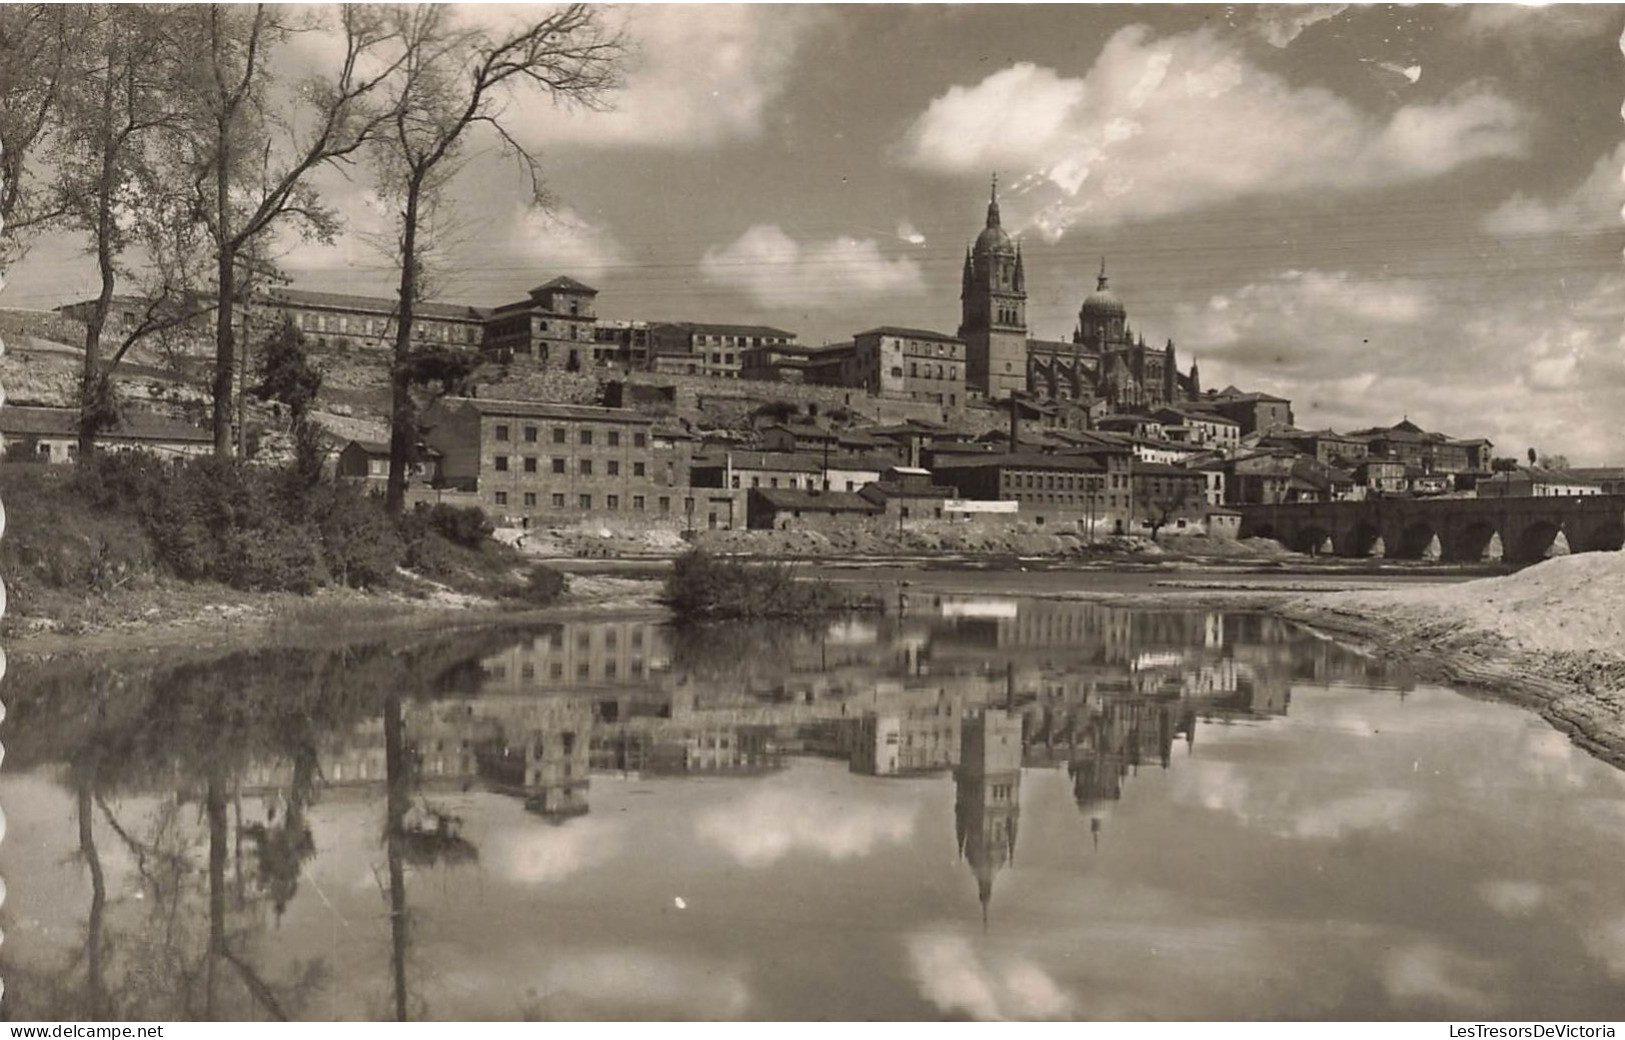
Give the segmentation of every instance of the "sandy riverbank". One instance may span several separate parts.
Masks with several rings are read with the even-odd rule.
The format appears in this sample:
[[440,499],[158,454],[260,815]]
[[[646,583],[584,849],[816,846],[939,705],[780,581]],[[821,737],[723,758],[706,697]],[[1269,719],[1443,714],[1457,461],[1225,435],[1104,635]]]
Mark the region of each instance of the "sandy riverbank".
[[1425,677],[1479,690],[1528,705],[1595,755],[1625,769],[1625,552],[1581,554],[1553,559],[1510,575],[1448,585],[1350,591],[1287,599],[1269,605],[1281,615],[1363,645],[1370,652],[1410,658]]

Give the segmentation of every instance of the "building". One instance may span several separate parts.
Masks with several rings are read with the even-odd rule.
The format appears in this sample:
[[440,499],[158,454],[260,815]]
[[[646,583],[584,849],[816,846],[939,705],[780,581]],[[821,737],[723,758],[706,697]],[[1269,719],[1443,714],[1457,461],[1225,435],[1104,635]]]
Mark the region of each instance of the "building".
[[1003,500],[1019,502],[1019,514],[1040,524],[1075,524],[1091,532],[1103,525],[1111,530],[1124,531],[1133,513],[1133,492],[1128,454],[1109,450],[1091,455],[1077,454],[998,453],[979,456],[938,456],[931,469],[937,482],[956,487],[961,497],[976,500]]
[[785,488],[755,488],[750,491],[747,500],[747,526],[752,529],[790,529],[809,526],[809,521],[827,521],[833,519],[866,519],[881,514],[883,507],[860,495],[848,492]]
[[936,484],[930,471],[918,467],[894,466],[885,471],[879,480],[862,486],[857,492],[883,509],[885,515],[901,522],[913,519],[943,519],[946,515],[946,502],[959,498],[957,489],[951,486]]
[[1476,490],[1480,498],[1545,497],[1598,495],[1605,493],[1602,482],[1570,471],[1524,466],[1510,472],[1499,472],[1477,481]]
[[1148,531],[1167,526],[1182,529],[1201,519],[1211,507],[1208,498],[1208,477],[1203,471],[1176,466],[1136,462],[1132,468],[1134,523],[1133,531]]
[[651,418],[629,410],[478,398],[445,398],[422,415],[426,444],[441,453],[440,480],[443,485],[477,493],[481,506],[496,517],[528,521],[531,517],[568,512],[593,512],[676,515],[692,512],[690,484],[691,441],[655,428]]
[[1263,393],[1245,393],[1230,385],[1218,393],[1210,393],[1201,399],[1202,406],[1237,423],[1242,436],[1279,427],[1291,428],[1294,424],[1290,400]]
[[1019,714],[990,707],[975,715],[961,719],[959,764],[955,776],[956,796],[955,801],[956,841],[959,853],[976,878],[984,923],[987,919],[994,881],[999,871],[1014,861],[1020,810],[1021,769],[1023,746],[1022,719]]
[[[7,461],[69,462],[77,456],[79,412],[73,408],[21,406],[6,404],[0,411],[0,428]],[[112,452],[142,450],[170,458],[212,454],[214,445],[211,432],[163,415],[131,410],[112,428],[97,434],[96,441],[99,450]]]
[[1441,433],[1425,431],[1405,418],[1401,423],[1387,428],[1372,428],[1351,432],[1347,437],[1366,443],[1368,455],[1392,457],[1429,475],[1445,475],[1453,478],[1462,475],[1475,476],[1491,472],[1491,442],[1482,438],[1462,440],[1452,439]]
[[966,345],[961,339],[925,330],[883,326],[858,333],[853,338],[856,382],[847,385],[862,386],[875,396],[897,399],[925,401],[954,408],[966,400]]
[[[338,477],[381,484],[388,479],[391,448],[388,442],[353,439],[339,452],[335,472]],[[440,452],[426,446],[420,446],[418,451],[419,461],[409,464],[407,474],[409,483],[433,484],[438,482]]]
[[1239,448],[1241,432],[1239,423],[1218,413],[1204,409],[1166,406],[1153,411],[1152,417],[1162,421],[1164,438],[1223,452],[1230,452]]
[[[394,349],[398,326],[399,300],[392,297],[380,298],[289,288],[273,288],[256,297],[248,308],[256,333],[271,334],[286,318],[319,348],[341,349],[355,348]],[[412,339],[415,346],[434,345],[477,347],[482,343],[484,324],[489,311],[464,305],[419,301],[413,307]]]
[[745,348],[739,377],[747,380],[772,381],[802,384],[841,385],[843,363],[854,350],[851,343],[818,346],[804,345],[791,342]]
[[593,363],[600,366],[614,364],[629,370],[644,370],[651,367],[652,355],[651,333],[648,323],[640,321],[612,320],[599,318],[594,329]]
[[[775,348],[780,350],[794,346],[797,338],[795,333],[767,326],[689,323],[656,323],[650,327],[654,370],[665,374],[709,376],[719,378],[738,379],[743,377],[747,353],[754,349]],[[758,375],[774,367],[753,361],[752,374]]]
[[522,360],[550,369],[578,371],[615,356],[620,344],[599,341],[595,313],[597,290],[564,275],[530,290],[526,299],[496,307],[485,325],[484,350],[502,364]]
[[[321,349],[393,349],[398,325],[399,300],[394,297],[377,297],[335,293],[279,286],[255,295],[248,304],[237,311],[244,335],[261,338],[272,334],[288,320],[306,336],[308,342]],[[412,340],[415,345],[480,346],[489,311],[467,305],[421,301],[414,306]],[[105,328],[111,332],[130,332],[138,327],[151,309],[151,302],[140,297],[119,295],[112,299]],[[87,321],[95,301],[84,301],[57,308],[65,318]]]
[[969,389],[992,398],[1003,398],[1027,389],[1026,343],[1027,339],[1025,276],[1020,252],[1008,233],[1001,228],[995,177],[986,216],[986,226],[967,252],[962,275],[961,320],[957,335],[966,348],[966,381]]

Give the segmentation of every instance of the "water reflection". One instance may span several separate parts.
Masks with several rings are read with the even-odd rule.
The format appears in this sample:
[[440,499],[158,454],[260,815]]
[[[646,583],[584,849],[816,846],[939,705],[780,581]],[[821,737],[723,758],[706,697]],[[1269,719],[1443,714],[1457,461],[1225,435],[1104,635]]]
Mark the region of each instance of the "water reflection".
[[[651,619],[580,622],[316,651],[260,651],[174,668],[158,660],[18,669],[8,687],[8,774],[46,779],[74,818],[72,878],[37,878],[8,855],[7,880],[60,919],[79,922],[71,942],[56,933],[5,947],[8,1013],[25,1018],[299,1018],[337,1015],[351,940],[315,942],[289,908],[325,903],[344,927],[379,947],[388,973],[343,1013],[403,1019],[460,1013],[434,1007],[423,983],[449,967],[421,957],[455,922],[413,909],[424,886],[496,859],[519,881],[550,883],[612,859],[638,839],[593,821],[595,780],[648,784],[679,778],[756,783],[755,796],[697,811],[694,832],[748,866],[769,867],[801,848],[838,862],[948,834],[946,813],[930,820],[870,787],[813,800],[772,783],[794,760],[833,759],[872,785],[951,775],[953,843],[987,926],[994,885],[1016,860],[1025,769],[1066,777],[1080,829],[1098,844],[1108,804],[1125,798],[1139,769],[1178,770],[1177,747],[1194,748],[1200,725],[1268,725],[1287,714],[1294,686],[1341,684],[1408,692],[1405,671],[1309,636],[1264,615],[1125,610],[1089,603],[948,599],[913,605],[908,615],[804,629],[722,627],[677,631]],[[374,894],[373,917],[345,918],[312,879],[325,857],[365,859]],[[325,839],[311,820],[323,808],[364,807],[372,823]],[[503,799],[562,839],[489,824],[494,810],[475,796]],[[519,990],[512,1003],[484,1013],[505,1018],[535,1004]],[[9,787],[6,807],[49,796]],[[742,990],[729,988],[726,1005],[743,1014]]]

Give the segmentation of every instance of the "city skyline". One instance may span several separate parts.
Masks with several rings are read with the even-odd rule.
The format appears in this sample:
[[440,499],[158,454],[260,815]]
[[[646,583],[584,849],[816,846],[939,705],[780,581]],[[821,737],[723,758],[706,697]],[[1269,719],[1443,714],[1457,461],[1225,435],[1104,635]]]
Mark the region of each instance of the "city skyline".
[[[614,11],[640,49],[614,112],[559,112],[528,95],[513,108],[524,140],[540,146],[556,213],[526,213],[522,176],[489,145],[458,178],[455,237],[440,260],[438,298],[484,306],[509,302],[557,274],[579,278],[599,289],[599,314],[612,319],[764,322],[824,343],[882,324],[955,331],[963,251],[981,228],[990,179],[997,173],[1004,221],[1026,256],[1031,335],[1067,339],[1103,256],[1135,330],[1201,364],[1204,386],[1234,385],[1292,398],[1300,427],[1348,429],[1409,419],[1456,436],[1488,436],[1505,456],[1533,447],[1591,466],[1625,459],[1625,354],[1620,348],[1625,278],[1621,268],[1621,7],[1010,7],[645,6]],[[296,285],[389,295],[394,272],[363,239],[387,226],[362,173],[320,179],[350,228],[333,247],[287,242],[282,264]],[[42,239],[7,275],[0,307],[50,307],[92,294],[93,267],[70,241]],[[524,9],[467,7],[468,18],[517,19]],[[303,39],[285,60],[313,61],[320,43]]]

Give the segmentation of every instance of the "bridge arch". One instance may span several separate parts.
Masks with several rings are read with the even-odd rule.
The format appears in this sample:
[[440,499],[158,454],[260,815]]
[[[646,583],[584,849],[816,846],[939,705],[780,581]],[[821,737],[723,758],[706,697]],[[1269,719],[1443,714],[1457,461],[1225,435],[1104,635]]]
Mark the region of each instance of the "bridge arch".
[[1499,558],[1503,551],[1503,540],[1499,539],[1497,526],[1486,518],[1468,523],[1442,544],[1441,559],[1450,562],[1479,562],[1489,558]]
[[1594,517],[1577,517],[1565,523],[1564,528],[1570,550],[1574,552],[1603,551],[1617,551],[1625,547],[1625,514]]
[[1554,547],[1558,549],[1557,555],[1564,554],[1570,548],[1566,539],[1559,545],[1558,539],[1562,532],[1562,524],[1552,518],[1538,517],[1515,529],[1504,541],[1508,550],[1507,555],[1508,562],[1523,563],[1537,562],[1553,554]]
[[1332,554],[1336,552],[1332,532],[1316,523],[1310,523],[1301,527],[1293,534],[1287,547],[1294,551],[1312,555]]
[[1361,521],[1346,531],[1338,544],[1338,551],[1340,555],[1352,557],[1368,557],[1384,555],[1385,547],[1380,529],[1370,522]]
[[1418,518],[1412,520],[1400,530],[1396,545],[1390,555],[1405,559],[1437,559],[1441,555],[1442,547],[1438,531],[1427,519]]

